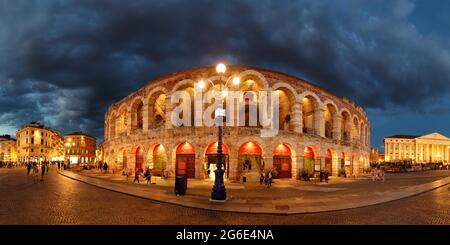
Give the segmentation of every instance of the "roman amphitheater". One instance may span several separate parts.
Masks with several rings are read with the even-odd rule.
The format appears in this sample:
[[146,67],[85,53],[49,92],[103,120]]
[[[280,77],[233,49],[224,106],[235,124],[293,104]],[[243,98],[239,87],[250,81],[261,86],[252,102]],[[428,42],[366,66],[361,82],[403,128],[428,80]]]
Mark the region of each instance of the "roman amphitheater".
[[[171,96],[177,91],[186,91],[191,97],[190,107],[194,108],[198,81],[208,78],[215,83],[225,84],[225,80],[230,77],[239,77],[240,83],[230,85],[228,90],[243,91],[245,126],[223,126],[224,178],[233,181],[242,181],[244,175],[249,182],[258,179],[260,170],[275,169],[278,178],[296,178],[299,171],[307,171],[311,173],[326,169],[336,177],[340,169],[345,169],[348,174],[358,174],[369,164],[370,144],[370,123],[363,109],[352,101],[334,94],[304,80],[282,73],[259,68],[242,66],[229,66],[224,74],[219,76],[214,67],[195,68],[170,74],[148,82],[144,87],[109,107],[105,115],[104,130],[104,141],[100,149],[104,161],[116,168],[143,169],[150,167],[155,175],[168,174],[173,177],[176,170],[183,169],[189,178],[204,179],[212,179],[216,165],[217,139],[217,127],[175,126],[170,116],[176,105],[171,102]],[[273,137],[263,137],[259,134],[262,126],[258,124],[250,126],[249,122],[252,118],[248,115],[252,108],[259,110],[258,95],[259,91],[276,91],[279,99],[279,133]],[[185,114],[194,123],[195,113]],[[201,107],[207,107],[205,102]]]

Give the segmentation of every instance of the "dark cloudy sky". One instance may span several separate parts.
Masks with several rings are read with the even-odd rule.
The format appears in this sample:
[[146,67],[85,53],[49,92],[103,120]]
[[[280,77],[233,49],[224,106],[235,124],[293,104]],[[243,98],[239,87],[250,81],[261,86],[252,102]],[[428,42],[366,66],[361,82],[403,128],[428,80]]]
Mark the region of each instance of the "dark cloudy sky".
[[38,120],[64,133],[80,129],[103,139],[103,118],[108,106],[141,87],[149,80],[168,73],[195,66],[213,65],[220,59],[228,63],[256,66],[277,70],[307,79],[341,96],[346,96],[364,107],[372,124],[372,146],[382,146],[382,137],[393,134],[422,134],[437,131],[450,137],[450,1],[433,0],[307,1],[264,1],[258,0],[196,1],[142,1],[86,0],[60,1],[0,0],[0,133],[15,134],[16,129],[26,122]]

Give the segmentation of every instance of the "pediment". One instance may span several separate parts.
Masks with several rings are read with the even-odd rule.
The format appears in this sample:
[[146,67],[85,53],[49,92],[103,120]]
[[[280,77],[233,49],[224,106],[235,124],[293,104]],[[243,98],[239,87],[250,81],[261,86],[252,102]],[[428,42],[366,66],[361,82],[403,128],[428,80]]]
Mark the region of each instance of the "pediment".
[[436,132],[429,134],[416,138],[419,139],[424,139],[441,140],[450,140],[450,138],[447,137],[443,135]]

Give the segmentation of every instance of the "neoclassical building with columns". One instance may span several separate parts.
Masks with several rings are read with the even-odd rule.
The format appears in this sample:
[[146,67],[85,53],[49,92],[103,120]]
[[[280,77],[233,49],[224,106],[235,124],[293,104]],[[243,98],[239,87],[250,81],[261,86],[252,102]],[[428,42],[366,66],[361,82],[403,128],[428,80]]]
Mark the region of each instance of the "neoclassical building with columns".
[[450,138],[436,132],[422,136],[404,135],[395,135],[384,138],[385,156],[385,162],[392,162],[408,160],[417,163],[432,163],[443,162],[450,163]]
[[[120,168],[140,169],[151,168],[156,176],[164,171],[169,173],[184,172],[189,178],[206,179],[213,178],[216,164],[217,140],[217,126],[175,126],[172,120],[173,112],[178,105],[173,103],[171,97],[178,91],[186,91],[192,100],[187,106],[194,110],[196,106],[207,107],[208,103],[198,103],[195,99],[198,94],[198,81],[208,79],[214,83],[225,85],[227,78],[238,77],[241,82],[229,86],[230,91],[241,91],[243,95],[241,115],[245,115],[244,125],[223,127],[224,177],[229,180],[241,181],[244,175],[249,180],[259,179],[259,171],[266,169],[274,169],[277,173],[277,178],[295,178],[300,169],[311,173],[326,169],[335,176],[342,167],[348,172],[358,174],[365,167],[369,165],[370,149],[370,123],[364,110],[353,102],[336,95],[302,79],[282,73],[265,69],[243,66],[229,66],[224,74],[219,76],[213,67],[195,68],[173,73],[148,82],[145,86],[109,107],[105,115],[104,128],[104,142],[98,153],[108,164]],[[248,123],[253,119],[249,112],[253,110],[261,111],[258,94],[260,91],[275,92],[279,102],[279,133],[273,137],[262,137],[260,133],[262,126]],[[181,113],[179,117],[188,117],[193,123],[198,120],[194,113],[186,114]],[[207,84],[202,90],[213,89]],[[226,121],[230,117],[227,110]]]

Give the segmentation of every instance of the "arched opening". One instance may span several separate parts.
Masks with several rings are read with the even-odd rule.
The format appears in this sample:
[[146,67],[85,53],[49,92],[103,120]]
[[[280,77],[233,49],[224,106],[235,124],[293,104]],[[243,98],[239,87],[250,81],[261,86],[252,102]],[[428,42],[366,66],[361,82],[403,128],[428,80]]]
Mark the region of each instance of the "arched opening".
[[331,171],[333,170],[332,167],[332,152],[329,148],[325,153],[325,170],[327,170],[330,176],[331,176],[333,172]]
[[115,137],[116,129],[116,118],[115,114],[113,114],[110,116],[109,123],[109,137],[107,138],[112,139],[116,138]]
[[131,129],[134,130],[142,130],[143,128],[143,103],[140,99],[136,101],[135,101],[133,105],[132,104],[131,115],[132,118],[131,123]]
[[261,126],[259,118],[258,93],[264,89],[260,78],[254,75],[247,75],[241,78],[241,83],[239,83],[239,91],[243,93],[243,97],[240,103],[242,105],[239,109],[238,122],[239,126],[250,127],[256,127],[260,128]]
[[295,102],[295,98],[291,91],[285,88],[281,88],[276,90],[276,92],[279,98],[279,128],[282,130],[293,130],[292,116],[293,114],[293,105]]
[[360,136],[360,141],[363,146],[365,144],[365,140],[364,131],[365,133],[364,129],[364,125],[362,121],[360,124],[359,132],[360,130],[360,134],[359,138]]
[[122,168],[122,169],[126,169],[128,165],[128,162],[127,153],[125,149],[121,149],[123,150],[120,150],[118,154],[118,158],[117,161]]
[[260,173],[263,171],[265,165],[262,159],[262,150],[260,146],[255,142],[246,142],[240,147],[238,157],[238,171],[237,175],[240,180],[241,176],[245,176],[248,180],[253,181],[259,180]]
[[359,140],[359,128],[358,119],[355,117],[354,116],[352,127],[352,140],[356,140],[355,141]]
[[333,139],[333,127],[335,123],[334,120],[335,120],[336,110],[331,104],[327,104],[325,108],[324,114],[325,128],[325,137],[331,139]]
[[302,103],[303,103],[302,110],[303,129],[303,133],[313,134],[317,134],[316,124],[316,120],[318,120],[316,114],[318,110],[318,102],[314,97],[308,95],[308,96],[304,97]]
[[179,102],[176,106],[177,107],[182,108],[182,110],[178,112],[178,117],[182,120],[183,124],[179,126],[185,127],[190,126],[194,126],[194,122],[195,112],[194,108],[195,98],[195,91],[193,87],[190,87],[190,85],[186,85],[179,88],[179,91],[181,91],[185,92],[188,96],[188,97],[181,96]]
[[[207,171],[208,178],[213,179],[215,179],[215,172],[214,172],[217,168],[217,153],[218,143],[216,142],[208,145],[208,146],[205,153],[205,161],[206,159],[205,167]],[[222,168],[224,172],[224,177],[227,178],[229,177],[229,149],[227,145],[223,144],[222,145],[222,149],[223,155],[222,164],[223,164]]]
[[118,126],[116,129],[117,134],[115,135],[119,136],[126,133],[127,131],[128,117],[127,113],[128,115],[127,109],[124,107],[120,110],[118,118],[119,122],[118,121]]
[[345,142],[350,142],[351,138],[350,137],[351,128],[350,119],[350,115],[347,111],[343,111],[341,115],[341,140]]
[[291,151],[288,145],[286,144],[280,144],[276,146],[276,147],[273,154],[273,165],[274,169],[276,172],[276,178],[291,178],[292,176],[292,164]]
[[176,154],[176,174],[177,176],[181,176],[186,175],[188,179],[189,178],[195,178],[195,149],[190,143],[186,142],[181,144],[177,147]]
[[137,171],[141,171],[141,173],[144,169],[144,164],[143,149],[140,147],[139,146],[136,150],[135,157],[135,170]]
[[315,160],[315,156],[316,156],[312,147],[307,146],[307,147],[304,148],[303,155],[303,162],[304,170],[307,171],[310,176],[314,174]]
[[239,117],[239,126],[248,127],[261,127],[260,121],[259,118],[259,110],[257,97],[257,93],[252,91],[247,91],[243,93],[243,105],[240,109],[238,119]]
[[166,119],[166,94],[161,91],[153,94],[152,95],[149,99],[148,108],[148,123],[149,121],[148,127],[149,129],[163,127]]
[[163,145],[159,144],[158,144],[148,151],[147,157],[147,161],[150,169],[152,169],[152,174],[155,176],[162,176],[163,173],[167,167],[167,154],[165,149]]

